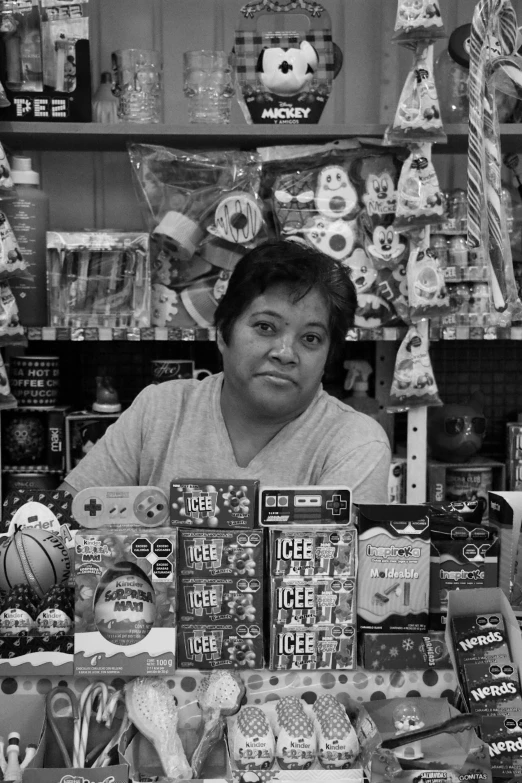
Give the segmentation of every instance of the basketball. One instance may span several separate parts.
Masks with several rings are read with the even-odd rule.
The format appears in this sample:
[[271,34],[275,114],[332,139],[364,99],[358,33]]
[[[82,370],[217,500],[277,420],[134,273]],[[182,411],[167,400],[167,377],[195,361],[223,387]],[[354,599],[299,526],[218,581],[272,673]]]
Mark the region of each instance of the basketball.
[[71,569],[70,559],[65,543],[57,536],[47,531],[30,527],[19,529],[14,535],[5,537],[0,540],[0,591],[5,594],[10,592],[15,585],[21,583],[29,585],[41,599],[53,585],[62,583],[69,577]]

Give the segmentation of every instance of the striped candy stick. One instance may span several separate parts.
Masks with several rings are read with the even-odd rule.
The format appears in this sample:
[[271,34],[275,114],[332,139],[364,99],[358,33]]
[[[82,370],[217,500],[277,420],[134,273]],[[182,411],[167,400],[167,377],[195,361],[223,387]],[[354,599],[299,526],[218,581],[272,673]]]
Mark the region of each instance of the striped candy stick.
[[494,308],[499,311],[505,310],[509,293],[506,282],[505,267],[506,262],[505,253],[509,243],[505,241],[507,230],[502,224],[500,167],[501,163],[500,143],[494,90],[489,90],[487,82],[492,69],[489,43],[493,37],[498,38],[503,52],[510,55],[515,49],[518,30],[516,16],[510,0],[481,0],[475,9],[470,40],[470,60],[469,93],[470,107],[468,157],[468,241],[472,248],[484,244],[489,257]]

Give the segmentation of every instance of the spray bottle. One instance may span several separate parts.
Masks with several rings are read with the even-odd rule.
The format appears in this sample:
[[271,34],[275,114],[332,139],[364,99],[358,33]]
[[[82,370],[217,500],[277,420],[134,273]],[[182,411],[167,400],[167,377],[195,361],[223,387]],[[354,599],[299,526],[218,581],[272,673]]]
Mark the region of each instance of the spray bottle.
[[373,398],[368,396],[368,378],[372,374],[373,370],[371,366],[367,361],[361,360],[349,360],[344,362],[343,367],[348,371],[345,379],[344,390],[352,390],[352,394],[342,400],[356,410],[372,417],[376,419],[380,411],[379,403]]

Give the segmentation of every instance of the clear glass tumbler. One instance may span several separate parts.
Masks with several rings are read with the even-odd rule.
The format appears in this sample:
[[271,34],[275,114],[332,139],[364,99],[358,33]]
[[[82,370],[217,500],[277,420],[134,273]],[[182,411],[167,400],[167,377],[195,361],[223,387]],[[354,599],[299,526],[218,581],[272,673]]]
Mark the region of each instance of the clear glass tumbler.
[[118,115],[122,121],[159,123],[162,119],[162,66],[160,53],[154,50],[136,49],[121,49],[112,53],[112,64],[115,84],[114,91],[119,100]]
[[191,123],[227,124],[230,122],[231,100],[234,93],[234,70],[230,55],[223,51],[200,50],[198,51],[188,51],[183,54],[184,68],[184,94],[188,98],[189,116]]

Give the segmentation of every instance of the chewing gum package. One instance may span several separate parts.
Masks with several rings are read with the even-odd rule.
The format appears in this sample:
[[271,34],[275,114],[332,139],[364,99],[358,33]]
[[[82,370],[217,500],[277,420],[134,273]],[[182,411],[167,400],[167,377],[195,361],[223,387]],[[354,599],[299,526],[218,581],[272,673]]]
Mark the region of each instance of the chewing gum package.
[[272,577],[327,577],[331,576],[356,577],[356,532],[352,530],[318,530],[292,528],[282,530],[270,529],[270,564]]
[[512,662],[498,663],[483,662],[466,662],[463,666],[465,694],[470,712],[482,715],[500,715],[508,717],[522,713],[522,696],[517,668]]
[[274,579],[272,583],[272,600],[271,607],[273,624],[280,626],[315,626],[319,624],[355,623],[355,579],[334,578],[320,579],[315,578],[293,579]]
[[263,668],[264,664],[263,650],[264,646],[262,630],[262,626],[256,623],[251,625],[244,624],[238,625],[230,623],[212,623],[204,625],[196,623],[181,623],[178,628],[178,668],[216,669],[231,668],[246,669]]
[[261,623],[263,616],[263,600],[262,581],[258,578],[231,577],[227,578],[211,577],[202,578],[198,577],[181,577],[179,584],[178,596],[179,606],[178,612],[180,622],[189,622],[206,624],[210,622]]
[[272,627],[271,640],[270,669],[275,671],[291,669],[304,670],[329,669],[354,669],[356,662],[356,634],[354,625],[342,625],[323,625],[312,628],[303,628],[302,626]]
[[363,631],[403,631],[420,632],[427,631],[429,600],[430,531],[425,506],[369,505],[359,505],[359,555],[357,585],[357,600],[358,630]]
[[256,509],[259,481],[251,480],[233,481],[229,479],[200,479],[184,478],[171,482],[170,490],[170,517],[172,525],[177,526],[228,529],[251,528],[256,525]]
[[462,670],[467,662],[486,661],[490,663],[508,663],[511,659],[507,633],[502,613],[481,614],[456,616],[451,619],[451,630],[455,652],[459,668]]
[[482,740],[489,745],[491,768],[494,779],[503,778],[519,780],[522,775],[522,712],[506,717],[501,715],[495,716],[484,716],[481,721],[480,732]]
[[264,570],[263,551],[263,530],[250,531],[196,530],[179,528],[178,533],[180,577],[206,577],[225,576],[263,579]]

